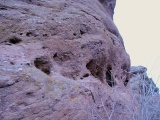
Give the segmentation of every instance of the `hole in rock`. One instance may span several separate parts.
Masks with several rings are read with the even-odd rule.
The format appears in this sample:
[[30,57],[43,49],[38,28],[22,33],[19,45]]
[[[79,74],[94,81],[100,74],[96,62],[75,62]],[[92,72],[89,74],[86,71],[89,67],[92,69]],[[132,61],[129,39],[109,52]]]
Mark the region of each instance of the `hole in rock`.
[[106,80],[109,86],[112,87],[116,84],[115,83],[112,77],[112,73],[111,72],[112,68],[110,66],[107,68],[106,75]]
[[26,36],[29,37],[33,36],[34,37],[38,36],[38,34],[36,34],[35,30],[30,30],[26,32]]
[[49,60],[45,57],[39,57],[41,58],[36,58],[34,61],[34,63],[35,67],[39,69],[48,75],[50,74],[50,64]]
[[57,53],[56,52],[53,56],[53,58],[58,57]]
[[86,68],[89,70],[90,70],[91,73],[94,77],[95,72],[94,74],[95,65],[93,60],[91,60],[86,64]]
[[42,49],[46,49],[48,47],[44,46],[43,45]]
[[9,39],[9,43],[13,44],[17,44],[21,42],[22,40],[21,39],[14,36]]
[[129,81],[127,78],[124,83],[124,86],[128,86],[127,85]]
[[76,36],[76,33],[73,33],[74,36]]
[[28,36],[29,37],[33,35],[34,34],[30,31],[29,30],[26,34],[26,36]]
[[34,92],[27,92],[26,95],[31,96],[32,96]]
[[4,0],[4,4],[2,5],[1,3],[0,8],[0,10],[7,10],[7,6],[5,6],[5,0]]
[[89,74],[87,73],[82,76],[84,77],[89,77]]
[[80,34],[82,35],[86,33],[82,30],[80,30]]
[[11,66],[12,65],[16,64],[14,62],[10,62]]
[[49,35],[46,33],[42,35],[45,37]]
[[101,80],[102,82],[103,80],[103,73],[102,75],[103,71],[101,70],[103,70],[101,66],[97,64],[95,63],[97,63],[96,60],[89,60],[91,61],[86,64],[86,68],[90,71],[93,76]]
[[20,35],[23,35],[23,33],[20,33]]

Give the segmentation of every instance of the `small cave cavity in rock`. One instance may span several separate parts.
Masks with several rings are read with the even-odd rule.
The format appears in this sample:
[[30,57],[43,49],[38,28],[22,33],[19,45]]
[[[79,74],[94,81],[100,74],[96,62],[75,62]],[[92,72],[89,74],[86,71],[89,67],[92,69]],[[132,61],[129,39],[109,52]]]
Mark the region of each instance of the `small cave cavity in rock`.
[[83,75],[83,78],[88,77],[89,77],[89,74],[87,73]]
[[76,33],[73,33],[74,36],[76,36]]
[[19,33],[19,35],[23,35],[23,33]]
[[101,80],[102,83],[103,81],[103,70],[101,66],[97,64],[96,60],[91,60],[86,64],[86,68],[90,71],[93,76]]
[[80,78],[83,79],[90,76],[89,73],[85,73],[83,76],[83,77]]
[[80,34],[82,35],[86,33],[82,30],[80,30]]
[[10,62],[11,66],[12,65],[16,64],[14,62]]
[[7,8],[4,4],[3,6],[0,6],[0,10],[7,10]]
[[43,46],[42,49],[47,49],[47,47],[45,46]]
[[110,65],[108,68],[107,66],[106,77],[106,81],[110,87],[116,86],[115,85],[115,83],[113,79],[111,71],[112,71],[112,69]]
[[32,36],[33,33],[30,31],[29,30],[26,34],[26,36],[29,36],[27,37]]
[[35,32],[35,30],[30,30],[26,32],[26,36],[29,37],[33,36],[36,37],[37,35]]
[[57,53],[56,53],[53,55],[53,59],[54,58],[58,57]]
[[33,96],[34,92],[27,92],[26,95],[29,96]]
[[19,38],[15,36],[14,36],[10,38],[9,37],[8,42],[11,44],[17,44],[21,42],[22,40]]
[[34,61],[34,63],[35,67],[39,69],[48,75],[50,74],[50,67],[51,65],[48,59],[49,58],[42,56],[44,57],[36,58]]
[[124,82],[124,86],[128,86],[127,85],[129,81],[127,78]]
[[47,37],[48,35],[49,34],[45,33],[44,32],[43,37]]

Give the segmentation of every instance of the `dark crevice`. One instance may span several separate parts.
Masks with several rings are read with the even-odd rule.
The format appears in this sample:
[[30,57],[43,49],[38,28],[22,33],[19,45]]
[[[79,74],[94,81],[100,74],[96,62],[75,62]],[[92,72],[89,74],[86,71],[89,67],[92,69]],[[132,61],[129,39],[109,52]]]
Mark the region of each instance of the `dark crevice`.
[[112,72],[111,74],[112,68],[110,66],[107,68],[106,75],[106,80],[109,86],[111,87],[115,86],[115,83],[112,77]]
[[127,78],[124,83],[124,86],[128,86],[127,85],[129,81]]
[[16,64],[14,62],[10,62],[11,66],[12,65]]
[[56,52],[53,56],[53,58],[58,57],[57,53]]
[[80,30],[80,34],[82,35],[86,33],[82,30]]
[[21,80],[18,79],[13,82],[5,83],[7,82],[0,82],[0,89],[3,88],[9,87],[19,82]]
[[26,32],[26,36],[29,37],[34,36],[34,37],[38,36],[35,32],[35,30],[30,30]]
[[82,76],[84,77],[89,77],[89,74],[87,73]]
[[30,31],[29,30],[26,34],[27,37],[28,35],[28,37],[33,35],[34,34]]
[[33,96],[34,92],[27,92],[26,95],[29,96]]
[[35,67],[39,69],[48,75],[50,74],[50,64],[49,60],[45,57],[39,57],[41,58],[36,58],[34,61],[34,63]]
[[8,39],[9,40],[3,41],[7,43],[8,42],[11,44],[17,44],[21,42],[22,40],[19,38],[15,36],[12,37]]
[[96,20],[101,21],[100,19],[95,16],[84,10],[80,10],[83,12],[91,16],[96,19]]
[[49,34],[45,33],[44,32],[43,37],[47,37],[48,35]]
[[16,83],[11,83],[13,84],[0,84],[0,89],[3,88],[11,86],[15,84]]
[[23,33],[19,33],[19,35],[23,35]]
[[94,102],[95,104],[95,101],[96,103],[95,98],[91,90],[89,90],[91,94],[92,98]]
[[43,46],[42,49],[47,49],[47,47],[45,46]]
[[76,33],[73,33],[74,36],[76,36]]
[[0,6],[0,10],[7,10],[6,6]]

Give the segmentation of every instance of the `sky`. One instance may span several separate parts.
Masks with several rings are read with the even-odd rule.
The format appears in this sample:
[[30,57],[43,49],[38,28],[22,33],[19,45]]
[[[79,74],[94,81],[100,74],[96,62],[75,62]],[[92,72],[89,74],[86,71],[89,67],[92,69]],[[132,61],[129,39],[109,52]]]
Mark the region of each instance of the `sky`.
[[149,77],[152,77],[154,81],[160,89],[160,0],[117,0],[114,16],[114,21],[119,30],[120,34],[122,35],[127,53],[130,55],[131,63],[132,66],[137,66],[139,65],[147,67],[147,72]]

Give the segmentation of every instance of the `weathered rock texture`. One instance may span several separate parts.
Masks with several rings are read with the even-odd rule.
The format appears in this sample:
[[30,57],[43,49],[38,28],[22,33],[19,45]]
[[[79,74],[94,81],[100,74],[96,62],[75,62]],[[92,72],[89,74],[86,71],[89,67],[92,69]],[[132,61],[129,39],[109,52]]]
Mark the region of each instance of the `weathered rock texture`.
[[1,0],[0,3],[0,119],[3,120],[42,120],[97,120],[104,119],[117,120],[117,117],[122,120],[129,120],[133,117],[133,113],[136,112],[132,102],[131,104],[132,96],[128,92],[126,86],[129,79],[130,61],[129,57],[125,50],[122,39],[112,19],[116,2],[115,0],[44,0]]

